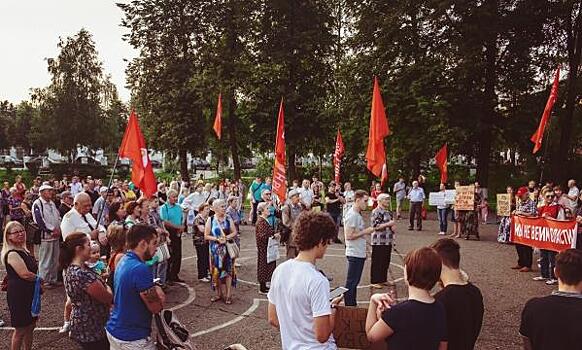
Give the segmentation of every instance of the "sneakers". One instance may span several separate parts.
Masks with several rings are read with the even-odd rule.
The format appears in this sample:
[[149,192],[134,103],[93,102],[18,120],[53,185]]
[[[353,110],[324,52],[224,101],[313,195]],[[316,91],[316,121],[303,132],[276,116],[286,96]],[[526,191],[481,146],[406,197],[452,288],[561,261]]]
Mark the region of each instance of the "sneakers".
[[538,277],[534,277],[533,280],[536,281],[546,281],[546,278],[545,278],[541,276],[536,276]]
[[70,321],[65,321],[62,327],[59,329],[59,333],[61,334],[68,333],[70,329]]
[[208,283],[210,282],[210,279],[207,277],[205,277],[198,280],[201,282]]
[[235,262],[234,266],[237,267],[242,267],[242,263],[241,265],[238,261],[235,260]]
[[545,282],[547,286],[548,285],[554,285],[558,283],[558,280],[556,279],[549,279]]
[[447,234],[444,232],[439,232],[438,235],[439,235],[443,236]]

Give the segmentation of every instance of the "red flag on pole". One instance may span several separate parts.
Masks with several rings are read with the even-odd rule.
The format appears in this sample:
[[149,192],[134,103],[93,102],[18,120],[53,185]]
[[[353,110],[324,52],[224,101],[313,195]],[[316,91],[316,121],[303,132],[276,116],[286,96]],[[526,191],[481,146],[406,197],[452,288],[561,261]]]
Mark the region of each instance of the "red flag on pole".
[[534,147],[532,153],[534,154],[539,151],[541,147],[544,131],[547,123],[551,114],[552,109],[557,97],[558,90],[559,86],[559,77],[560,67],[558,67],[556,71],[553,83],[550,94],[548,99],[542,116],[538,128],[535,132],[530,139],[534,143]]
[[119,151],[119,158],[129,158],[132,162],[132,171],[131,178],[133,183],[143,192],[146,197],[150,197],[157,192],[157,187],[156,180],[146,146],[144,138],[138,123],[137,116],[133,110],[132,111],[129,118],[128,123]]
[[216,135],[219,140],[221,139],[222,115],[222,113],[221,94],[219,94],[218,99],[216,112],[215,119],[213,127],[214,132],[215,131]]
[[440,182],[444,185],[447,181],[448,177],[447,161],[448,155],[447,144],[444,144],[438,152],[436,153],[435,158],[436,164],[439,169],[441,174],[441,178]]
[[345,150],[345,148],[341,134],[340,129],[338,128],[336,140],[336,145],[334,155],[334,176],[336,184],[340,185],[340,174],[341,158],[343,157]]
[[390,132],[388,122],[386,115],[377,77],[375,77],[374,82],[372,102],[368,145],[366,155],[367,163],[367,167],[374,175],[378,177],[382,175],[382,170],[386,163],[386,157],[383,139],[388,136]]
[[273,179],[272,184],[273,192],[276,193],[279,198],[282,202],[286,199],[287,190],[286,177],[286,150],[284,126],[284,114],[283,99],[281,99],[280,107],[278,115],[277,131],[275,149],[275,161],[273,171]]

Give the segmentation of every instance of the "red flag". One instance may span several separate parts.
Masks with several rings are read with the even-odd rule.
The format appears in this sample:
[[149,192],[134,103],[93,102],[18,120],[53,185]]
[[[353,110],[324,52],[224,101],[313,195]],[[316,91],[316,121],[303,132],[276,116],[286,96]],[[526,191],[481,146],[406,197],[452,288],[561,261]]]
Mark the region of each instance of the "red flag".
[[447,144],[446,144],[441,147],[441,148],[437,153],[435,156],[436,165],[440,170],[441,176],[441,180],[439,181],[443,184],[447,183],[448,176],[447,161],[448,155]]
[[345,150],[345,148],[339,127],[338,130],[336,140],[336,145],[334,155],[334,174],[336,184],[340,185],[340,174],[341,158],[343,157]]
[[132,111],[129,118],[128,123],[119,151],[119,158],[129,158],[132,162],[132,171],[131,178],[133,183],[143,192],[146,197],[150,197],[157,192],[157,187],[156,180],[146,146],[144,138],[138,123],[137,116],[133,110]]
[[559,86],[559,77],[560,67],[558,67],[556,71],[553,83],[550,94],[548,99],[541,119],[538,128],[535,132],[530,139],[534,143],[534,147],[532,153],[534,154],[539,151],[541,147],[544,131],[552,110],[554,104],[556,100]]
[[222,115],[222,113],[221,94],[219,94],[218,98],[216,114],[214,123],[213,128],[219,140],[221,139]]
[[390,131],[380,91],[377,77],[375,77],[374,82],[369,133],[369,138],[366,156],[368,169],[377,177],[381,176],[383,166],[386,164],[386,157],[383,139],[389,135]]
[[275,160],[273,172],[273,179],[272,184],[273,192],[276,193],[279,198],[282,202],[286,199],[287,188],[286,179],[286,150],[284,126],[284,113],[283,100],[282,98],[278,115],[278,118],[275,151]]

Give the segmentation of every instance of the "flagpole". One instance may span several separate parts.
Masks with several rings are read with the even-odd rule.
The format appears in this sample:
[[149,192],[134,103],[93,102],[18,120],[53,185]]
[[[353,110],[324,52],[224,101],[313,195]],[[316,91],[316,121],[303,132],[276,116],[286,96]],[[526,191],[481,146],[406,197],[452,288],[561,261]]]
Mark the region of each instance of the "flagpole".
[[[119,153],[116,153],[116,156],[114,164],[108,184],[107,189],[108,187],[108,192],[111,188],[112,184],[115,173],[116,168],[118,164],[119,157]],[[99,209],[97,217],[97,225],[99,225],[103,214],[106,202],[106,198],[102,203]]]
[[548,129],[547,138],[546,136],[547,141],[549,141],[544,144],[544,150],[543,154],[541,158],[542,165],[540,173],[540,178],[538,184],[542,185],[541,184],[543,177],[544,169],[546,165],[545,162],[546,158],[547,160],[548,146],[550,138],[549,137],[551,133],[551,125],[549,118],[548,119]]

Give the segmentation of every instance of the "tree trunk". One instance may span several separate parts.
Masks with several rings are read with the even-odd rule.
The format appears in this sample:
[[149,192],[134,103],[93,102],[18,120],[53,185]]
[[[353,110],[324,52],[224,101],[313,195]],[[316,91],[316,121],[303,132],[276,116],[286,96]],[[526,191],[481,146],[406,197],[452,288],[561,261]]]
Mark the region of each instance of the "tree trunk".
[[[290,183],[294,180],[297,179],[297,169],[295,165],[295,161],[296,155],[293,149],[291,148],[287,148],[287,163],[288,161],[287,167],[288,171],[287,178]],[[301,179],[298,179],[300,182],[301,184]]]
[[184,149],[180,149],[179,152],[180,171],[181,179],[184,181],[190,181],[188,167],[188,162],[187,151]]
[[[582,45],[582,13],[579,12],[574,21],[573,27],[571,20],[568,21],[569,25],[567,36],[568,62],[569,71],[567,84],[566,107],[564,112],[560,116],[560,141],[556,156],[554,157],[553,168],[554,179],[559,183],[565,181],[571,167],[568,166],[568,159],[571,152],[571,146],[572,124],[576,101],[577,93],[576,89],[578,77],[578,71],[581,63]],[[566,14],[570,20],[571,19],[573,8]]]
[[236,126],[236,103],[233,92],[232,90],[228,92],[228,100],[229,98],[228,107],[229,143],[230,144],[231,156],[233,161],[234,175],[234,179],[241,179],[241,168],[238,150]]
[[[234,175],[234,179],[241,179],[241,169],[238,149],[236,127],[237,123],[235,94],[234,89],[235,83],[233,78],[232,65],[231,63],[225,63],[225,80],[230,84],[227,88],[228,114],[229,138],[229,144],[231,152],[231,156],[233,161]],[[235,5],[230,4],[229,11],[226,17],[226,39],[227,57],[230,59],[237,59],[240,54],[236,49],[236,33],[234,33],[233,18]]]
[[[484,76],[485,80],[484,93],[484,108],[481,117],[481,127],[479,131],[479,145],[477,157],[477,171],[476,178],[482,187],[487,187],[488,183],[489,169],[493,137],[493,127],[495,123],[497,114],[495,109],[497,104],[497,96],[495,90],[497,81],[496,70],[496,63],[498,47],[497,46],[497,35],[496,26],[492,25],[484,43],[485,53],[485,59]],[[485,3],[486,9],[485,17],[488,18],[488,23],[494,23],[498,17],[498,4],[497,0],[490,0]]]

